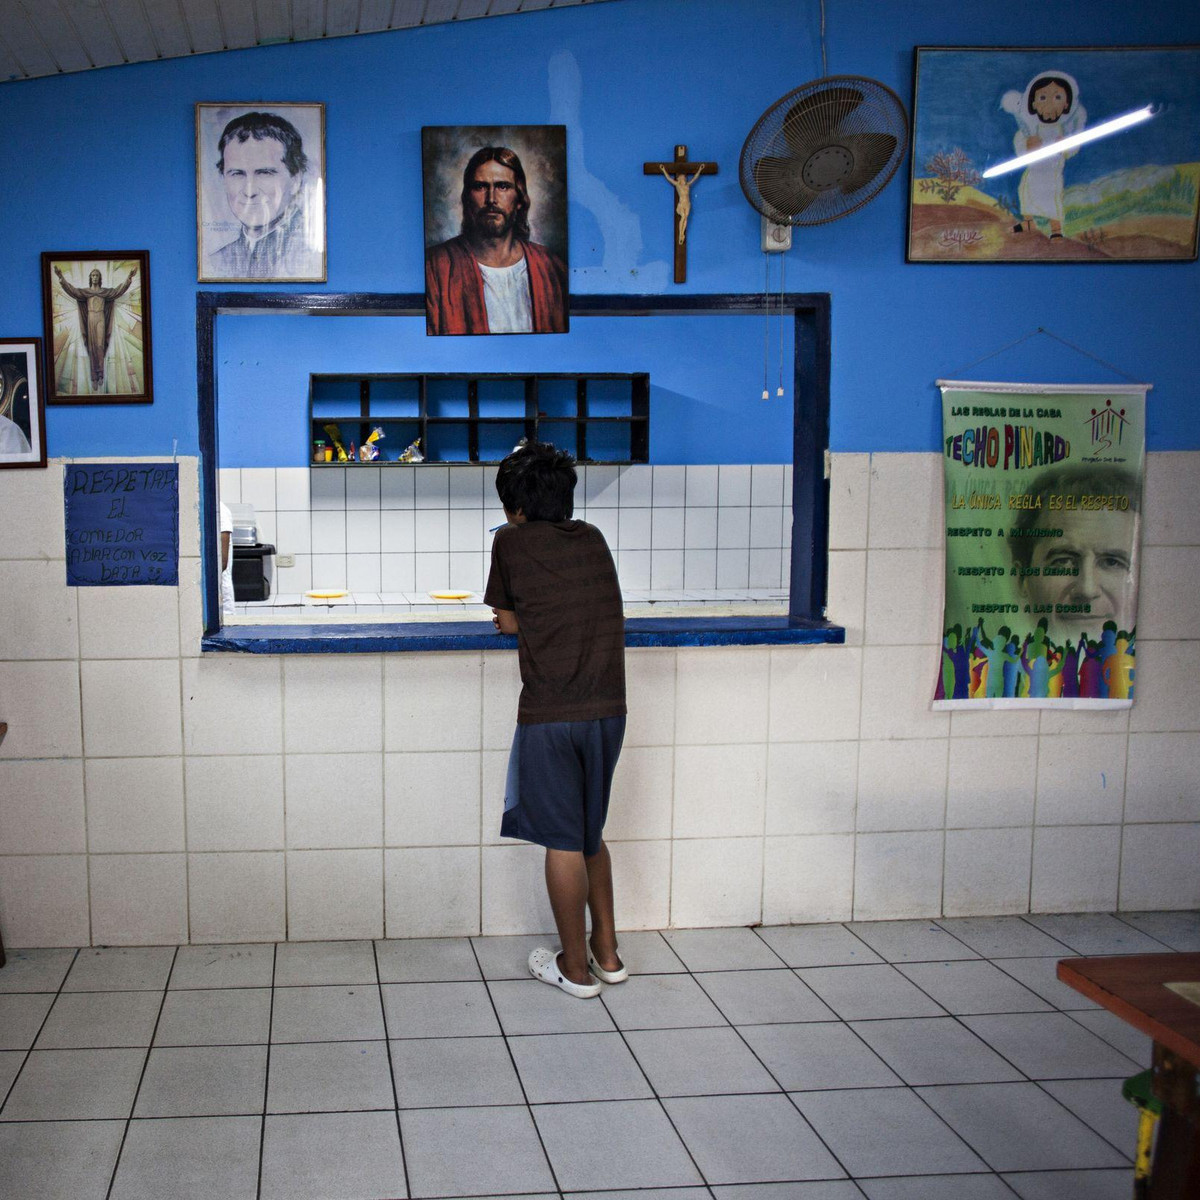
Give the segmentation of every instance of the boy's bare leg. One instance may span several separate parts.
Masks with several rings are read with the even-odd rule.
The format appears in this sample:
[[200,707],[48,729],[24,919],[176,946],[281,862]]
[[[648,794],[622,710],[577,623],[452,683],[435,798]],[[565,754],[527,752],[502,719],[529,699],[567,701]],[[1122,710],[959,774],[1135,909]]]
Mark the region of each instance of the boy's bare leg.
[[559,965],[565,977],[577,984],[587,985],[595,982],[588,971],[585,928],[585,913],[589,892],[589,875],[582,852],[556,850],[547,848],[545,860],[545,875],[547,888],[562,948]]
[[591,914],[591,947],[597,963],[604,971],[619,971],[621,962],[617,953],[611,859],[607,845],[601,840],[600,848],[596,855],[584,858],[589,883],[587,899],[587,904]]

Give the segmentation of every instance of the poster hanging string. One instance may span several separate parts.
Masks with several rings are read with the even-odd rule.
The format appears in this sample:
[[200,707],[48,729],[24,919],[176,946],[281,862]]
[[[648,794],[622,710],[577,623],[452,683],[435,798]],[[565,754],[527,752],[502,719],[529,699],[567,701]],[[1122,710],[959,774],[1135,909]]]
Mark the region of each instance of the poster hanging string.
[[1039,335],[1045,335],[1072,350],[1096,362],[1115,374],[1132,383],[1140,382],[1133,376],[1129,375],[1105,360],[1045,328],[1040,326],[1029,333],[971,362],[948,373],[949,377],[955,377]]

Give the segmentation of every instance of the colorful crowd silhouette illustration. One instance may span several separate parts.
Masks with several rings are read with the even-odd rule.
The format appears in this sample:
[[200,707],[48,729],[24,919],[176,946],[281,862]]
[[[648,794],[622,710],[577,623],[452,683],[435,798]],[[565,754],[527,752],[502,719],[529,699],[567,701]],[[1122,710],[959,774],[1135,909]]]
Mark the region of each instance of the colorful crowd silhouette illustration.
[[1068,638],[1061,647],[1048,638],[1048,622],[1044,617],[1022,643],[1011,629],[1002,625],[993,637],[987,636],[982,618],[964,634],[959,623],[949,629],[943,641],[942,660],[934,700],[967,700],[1000,698],[1099,699],[1132,700],[1134,691],[1136,631],[1119,630],[1114,621],[1106,622],[1097,641],[1081,631],[1077,643]]

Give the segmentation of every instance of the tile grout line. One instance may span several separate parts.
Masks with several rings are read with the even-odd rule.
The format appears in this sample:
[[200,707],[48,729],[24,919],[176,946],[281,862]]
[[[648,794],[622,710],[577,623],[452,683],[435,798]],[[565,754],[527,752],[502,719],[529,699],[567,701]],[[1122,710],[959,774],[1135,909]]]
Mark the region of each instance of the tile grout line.
[[[604,989],[602,988],[598,998],[615,1031],[650,1090],[653,1100],[663,1113],[680,1144],[683,1148],[710,1198],[715,1199],[712,1184],[698,1164],[692,1151],[679,1131],[674,1119],[633,1048],[629,1045],[626,1032],[614,1018],[604,999]],[[632,1098],[633,1102],[645,1102],[644,1098]]]
[[412,1190],[407,1159],[404,1149],[404,1135],[400,1117],[400,1108],[396,1083],[395,1066],[392,1055],[391,1039],[388,1035],[388,1018],[382,989],[383,985],[378,959],[378,943],[373,940],[371,944],[376,977],[376,986],[378,994],[383,1024],[385,1048],[387,1059],[399,1145],[404,1186],[404,1196],[412,1197]]
[[1117,862],[1117,891],[1115,909],[1120,911],[1122,900],[1124,868],[1124,842],[1126,829],[1129,792],[1128,782],[1132,715],[1132,710],[1128,710],[1124,735],[1124,759],[1122,775],[1122,796],[1120,824],[1118,829]]
[[[55,1004],[62,994],[66,979],[78,959],[80,948],[75,948],[52,1000],[39,1026],[26,1051],[21,1063],[3,1097],[0,1101],[0,1113],[2,1113],[11,1096],[35,1046],[48,1021]],[[38,993],[0,993],[5,995],[14,994],[40,994]],[[9,954],[13,953],[10,949]]]
[[[717,1002],[696,978],[691,968],[684,962],[688,975],[738,1038],[778,1088],[778,1093],[768,1093],[782,1095],[795,1111],[820,1144],[844,1173],[846,1179],[853,1181],[853,1175],[832,1148],[808,1120],[792,1096],[742,1033],[738,1026],[732,1022]],[[777,957],[781,957],[758,933],[757,929],[751,929],[751,933]],[[803,986],[807,987],[803,980],[799,980]]]
[[80,590],[77,586],[74,590],[76,622],[75,634],[77,657],[75,661],[79,712],[80,766],[84,796],[84,855],[87,919],[87,938],[89,947],[94,943],[94,922],[92,898],[91,857],[87,826],[86,787],[86,767],[88,759],[85,737],[85,709],[83,679],[83,667],[84,663],[81,630]]
[[110,1200],[140,1093],[164,1008],[170,980],[178,955],[179,947],[175,946],[170,964],[164,980],[158,1011],[155,1018],[155,1022],[145,1049],[145,1054],[124,1127],[118,1151],[113,1163],[112,1171],[105,1194],[106,1200]]
[[[1077,1115],[1064,1103],[1042,1086],[1043,1082],[1050,1082],[1050,1080],[1040,1080],[1029,1076],[1027,1072],[1020,1067],[1001,1051],[979,1033],[972,1029],[961,1017],[972,1014],[956,1014],[952,1012],[939,1002],[924,988],[918,983],[902,973],[897,971],[904,978],[920,991],[934,1004],[943,1009],[949,1018],[953,1020],[970,1035],[977,1039],[993,1053],[1019,1074],[1024,1077],[1025,1081],[1033,1085],[1056,1104],[1068,1113],[1075,1119],[1079,1121],[1090,1129],[1113,1149],[1127,1158],[1129,1157],[1122,1151],[1111,1143],[1108,1138],[1095,1129],[1087,1122]],[[982,1161],[988,1162],[979,1151],[967,1141],[967,1139],[950,1125],[949,1121],[935,1110],[924,1098],[919,1089],[923,1086],[955,1086],[953,1085],[938,1085],[934,1084],[926,1085],[910,1085],[905,1080],[905,1085],[917,1095],[927,1107],[937,1115],[952,1131],[980,1157]],[[1055,1007],[1054,1013],[1048,1014],[974,1014],[977,1015],[992,1015],[996,1016],[1011,1015],[1060,1015],[1069,1016],[1069,1014]],[[943,930],[956,940],[961,942],[965,945],[967,944],[949,930]],[[887,965],[891,966],[893,970],[897,970],[896,964],[889,961]],[[980,956],[981,960],[991,963],[991,960],[984,956]],[[894,1069],[879,1055],[881,1059],[890,1069]],[[870,1048],[876,1053],[864,1039],[860,1039]],[[1005,1081],[991,1081],[999,1084]],[[1019,1081],[1007,1081],[1010,1083],[1019,1083]],[[967,946],[968,950],[974,948]],[[1080,1026],[1086,1030],[1086,1026]],[[849,1028],[849,1021],[846,1022]],[[852,1031],[857,1034],[856,1030]],[[1102,1041],[1105,1039],[1098,1039]]]
[[[284,794],[282,798],[283,816],[283,833],[281,850],[283,861],[283,941],[290,941],[290,899],[289,890],[290,860],[287,832],[286,774],[287,714],[286,663],[282,659],[279,663],[278,681],[280,701],[280,733],[279,754]],[[272,1006],[274,989],[272,985]]]
[[[480,651],[479,679],[480,683],[479,749],[478,762],[479,816],[478,828],[479,836],[476,869],[478,900],[476,911],[476,928],[482,936],[484,912],[484,872],[483,859],[484,837],[484,756],[486,752],[484,744],[486,693],[487,681],[486,652]],[[507,771],[506,769],[504,791],[507,792]],[[502,804],[508,802],[506,793],[502,798]]]
[[270,1078],[274,1012],[275,982],[277,973],[278,943],[274,943],[272,949],[272,963],[265,1066],[264,1074],[262,1116],[261,1114],[256,1186],[256,1197],[261,1197],[262,1187],[263,1166],[265,1153],[265,1140]]
[[668,806],[667,875],[667,901],[666,922],[669,929],[674,921],[675,881],[674,861],[675,843],[675,805],[678,774],[677,766],[678,748],[678,649],[671,649],[670,676],[672,728],[670,746],[670,790]]
[[474,959],[498,1029],[523,1098],[524,1108],[534,1129],[555,1190],[561,1199],[564,1191],[553,1163],[547,1150],[541,1129],[534,1114],[523,1079],[519,1070],[493,995],[489,981],[484,974],[473,939],[468,939]]
[[768,808],[770,800],[771,723],[772,709],[772,700],[776,654],[773,648],[767,648],[767,675],[765,725],[765,735],[762,753],[763,757],[763,813],[759,834],[761,838],[760,857],[760,881],[757,924],[761,925],[766,921],[767,867],[767,842]]

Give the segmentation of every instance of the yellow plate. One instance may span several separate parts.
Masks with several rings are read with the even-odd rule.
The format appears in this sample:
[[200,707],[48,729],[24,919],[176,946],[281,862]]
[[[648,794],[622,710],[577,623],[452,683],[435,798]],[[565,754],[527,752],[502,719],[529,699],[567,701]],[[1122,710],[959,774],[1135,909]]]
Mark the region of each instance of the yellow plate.
[[306,597],[314,600],[343,598],[348,594],[346,590],[310,590],[305,593]]
[[468,591],[450,590],[444,590],[442,591],[430,591],[429,594],[434,600],[464,600],[470,597],[472,593]]

